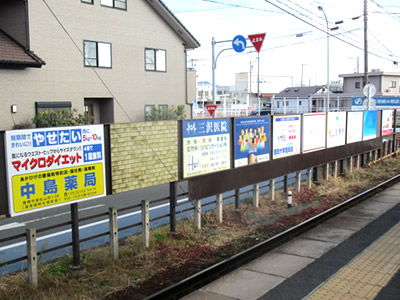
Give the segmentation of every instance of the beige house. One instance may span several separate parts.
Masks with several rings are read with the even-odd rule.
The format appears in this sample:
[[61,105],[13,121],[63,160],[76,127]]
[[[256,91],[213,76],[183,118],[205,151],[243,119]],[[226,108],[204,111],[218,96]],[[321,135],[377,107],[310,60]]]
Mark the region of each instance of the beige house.
[[81,112],[85,111],[93,115],[95,123],[130,122],[139,122],[145,120],[145,111],[155,106],[162,107],[181,104],[186,104],[188,117],[193,96],[189,95],[186,51],[200,46],[198,42],[160,0],[71,0],[67,1],[53,0],[1,0],[0,5],[0,80],[2,111],[0,122],[0,129],[9,129],[15,124],[19,124],[31,119],[37,111],[48,109],[73,108]]

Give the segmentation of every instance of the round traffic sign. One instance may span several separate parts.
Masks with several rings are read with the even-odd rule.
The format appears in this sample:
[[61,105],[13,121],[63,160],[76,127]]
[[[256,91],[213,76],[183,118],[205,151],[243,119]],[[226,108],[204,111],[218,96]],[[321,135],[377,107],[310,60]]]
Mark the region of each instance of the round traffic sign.
[[242,52],[246,49],[247,45],[246,38],[241,35],[237,35],[232,41],[232,46],[235,51],[239,53]]

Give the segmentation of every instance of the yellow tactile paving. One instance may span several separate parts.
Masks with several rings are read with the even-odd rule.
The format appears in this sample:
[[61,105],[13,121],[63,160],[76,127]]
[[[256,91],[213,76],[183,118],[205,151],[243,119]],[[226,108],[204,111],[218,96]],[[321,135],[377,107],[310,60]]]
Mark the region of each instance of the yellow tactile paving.
[[349,263],[311,293],[306,299],[310,300],[319,299],[371,299],[375,298],[382,288],[387,285],[390,280],[400,268],[400,255],[399,251],[400,239],[400,223],[393,227]]

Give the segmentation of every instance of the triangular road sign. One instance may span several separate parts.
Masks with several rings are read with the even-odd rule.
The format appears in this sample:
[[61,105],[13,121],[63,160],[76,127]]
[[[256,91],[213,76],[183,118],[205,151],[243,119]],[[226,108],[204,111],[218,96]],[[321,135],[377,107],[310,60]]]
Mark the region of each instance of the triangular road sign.
[[248,37],[255,48],[257,52],[260,52],[260,50],[262,46],[266,33],[262,33],[260,34],[248,35]]
[[217,108],[217,105],[213,104],[210,104],[205,106],[211,116],[213,116],[213,115]]

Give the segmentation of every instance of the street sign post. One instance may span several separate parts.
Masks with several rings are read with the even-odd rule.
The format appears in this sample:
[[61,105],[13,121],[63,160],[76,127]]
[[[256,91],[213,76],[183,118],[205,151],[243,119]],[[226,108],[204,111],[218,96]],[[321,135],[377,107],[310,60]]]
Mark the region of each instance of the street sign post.
[[235,51],[239,53],[243,52],[246,49],[247,45],[246,38],[241,35],[237,35],[232,41],[232,46]]
[[248,35],[248,36],[251,42],[255,48],[258,53],[260,52],[266,34],[264,33],[260,33],[262,34],[258,34]]
[[258,53],[258,66],[257,85],[257,91],[258,105],[258,109],[259,115],[261,114],[260,95],[259,83],[260,81],[259,77],[260,69],[260,52],[263,42],[265,38],[266,33],[260,33],[262,34],[258,34],[248,35],[248,36],[251,42],[255,48]]

